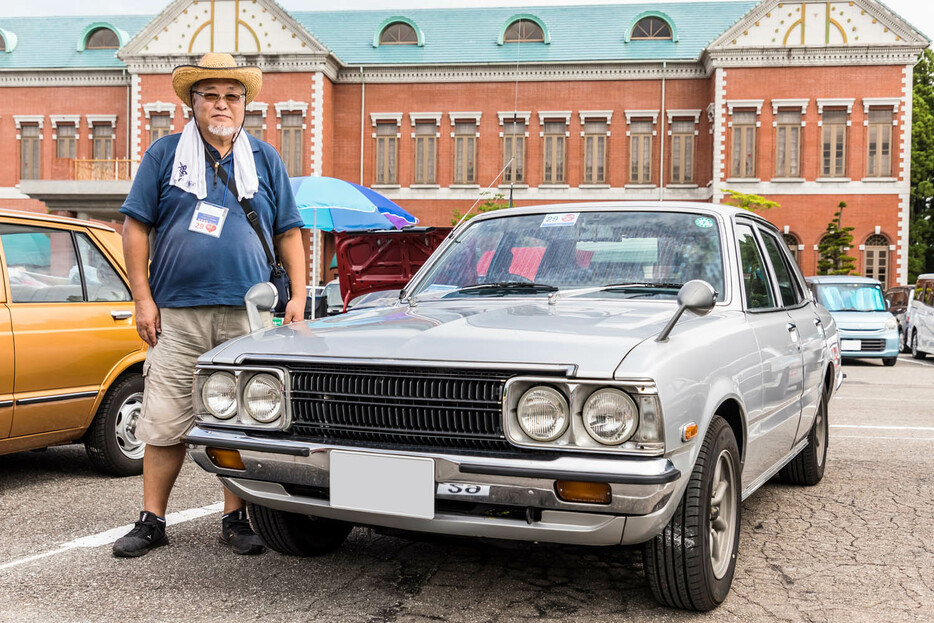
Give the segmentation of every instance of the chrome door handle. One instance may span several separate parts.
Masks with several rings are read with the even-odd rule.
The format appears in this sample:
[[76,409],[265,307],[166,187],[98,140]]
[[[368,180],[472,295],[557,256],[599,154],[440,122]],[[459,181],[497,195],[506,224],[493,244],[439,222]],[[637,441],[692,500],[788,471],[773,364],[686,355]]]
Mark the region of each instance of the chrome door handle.
[[819,318],[814,318],[814,324],[817,326],[821,326],[822,324],[822,320]]
[[110,314],[114,320],[123,320],[132,318],[133,314],[133,311],[115,310],[111,310]]
[[794,323],[787,323],[786,327],[789,332],[793,332],[797,330],[796,324]]

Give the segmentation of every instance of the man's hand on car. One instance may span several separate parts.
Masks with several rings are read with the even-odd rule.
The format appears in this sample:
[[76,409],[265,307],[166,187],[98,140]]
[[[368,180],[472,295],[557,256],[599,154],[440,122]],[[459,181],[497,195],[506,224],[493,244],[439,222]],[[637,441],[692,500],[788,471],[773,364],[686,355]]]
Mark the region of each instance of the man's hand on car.
[[[304,314],[305,302],[304,297],[294,296],[287,303],[284,313],[283,324],[288,324],[299,321],[304,320]],[[304,293],[304,288],[301,292]]]

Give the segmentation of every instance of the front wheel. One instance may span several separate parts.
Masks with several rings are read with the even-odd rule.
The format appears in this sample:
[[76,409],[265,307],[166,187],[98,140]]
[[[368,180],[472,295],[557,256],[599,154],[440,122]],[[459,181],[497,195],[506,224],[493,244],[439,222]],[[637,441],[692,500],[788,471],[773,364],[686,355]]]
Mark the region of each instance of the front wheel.
[[884,366],[891,367],[896,365],[897,361],[897,357],[893,357],[889,358],[883,358],[883,362]]
[[671,607],[707,612],[722,603],[729,591],[735,570],[741,509],[741,485],[739,452],[733,431],[723,418],[715,415],[706,434],[687,487],[674,515],[662,532],[644,546],[643,559],[646,576],[653,594],[658,601]]
[[918,360],[922,360],[926,358],[926,353],[918,349],[918,338],[917,331],[913,331],[911,339],[911,353],[913,358]]
[[335,550],[344,542],[352,529],[352,524],[340,521],[286,512],[256,504],[248,503],[248,512],[255,531],[270,548],[284,554],[305,557],[322,555]]
[[85,447],[92,464],[99,470],[105,473],[120,476],[136,475],[142,473],[145,444],[136,438],[135,433],[137,422],[141,412],[144,383],[143,375],[136,373],[130,373],[123,376],[111,386],[100,406],[85,436]]

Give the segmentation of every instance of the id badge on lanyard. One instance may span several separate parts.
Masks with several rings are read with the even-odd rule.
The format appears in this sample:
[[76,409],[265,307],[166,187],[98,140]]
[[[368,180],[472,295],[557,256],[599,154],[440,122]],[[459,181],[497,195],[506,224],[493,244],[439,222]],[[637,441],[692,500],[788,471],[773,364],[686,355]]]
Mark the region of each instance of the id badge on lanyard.
[[202,200],[196,206],[189,228],[190,231],[219,238],[221,234],[228,213],[228,209]]

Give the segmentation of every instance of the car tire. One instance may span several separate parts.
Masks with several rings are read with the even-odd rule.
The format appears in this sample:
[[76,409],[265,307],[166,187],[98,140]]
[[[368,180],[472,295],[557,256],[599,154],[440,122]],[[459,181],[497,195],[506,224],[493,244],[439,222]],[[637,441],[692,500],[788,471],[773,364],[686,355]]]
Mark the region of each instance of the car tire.
[[735,570],[741,512],[741,491],[740,458],[735,436],[729,424],[721,417],[715,415],[708,429],[684,494],[672,518],[659,535],[644,545],[643,552],[644,569],[654,597],[661,603],[671,607],[699,611],[709,611],[722,603],[729,591]]
[[907,335],[905,331],[900,329],[899,332],[899,352],[906,354],[911,352],[911,347]]
[[826,394],[821,396],[814,422],[808,435],[808,444],[786,465],[780,470],[779,475],[782,482],[795,485],[812,486],[818,484],[822,479],[824,474],[829,440],[829,427]]
[[104,398],[85,436],[85,447],[90,460],[96,469],[105,473],[118,476],[138,475],[142,473],[145,444],[135,437],[136,424],[141,411],[144,383],[144,377],[138,373],[128,373],[113,383]]
[[250,503],[246,506],[255,531],[270,548],[283,554],[304,557],[319,556],[336,550],[346,539],[354,525],[345,522],[292,513]]
[[883,364],[888,367],[891,367],[896,365],[897,361],[897,357],[886,357],[888,358],[883,358]]
[[911,339],[911,353],[913,358],[918,360],[922,360],[926,358],[926,353],[918,349],[918,340],[917,331],[913,331]]

